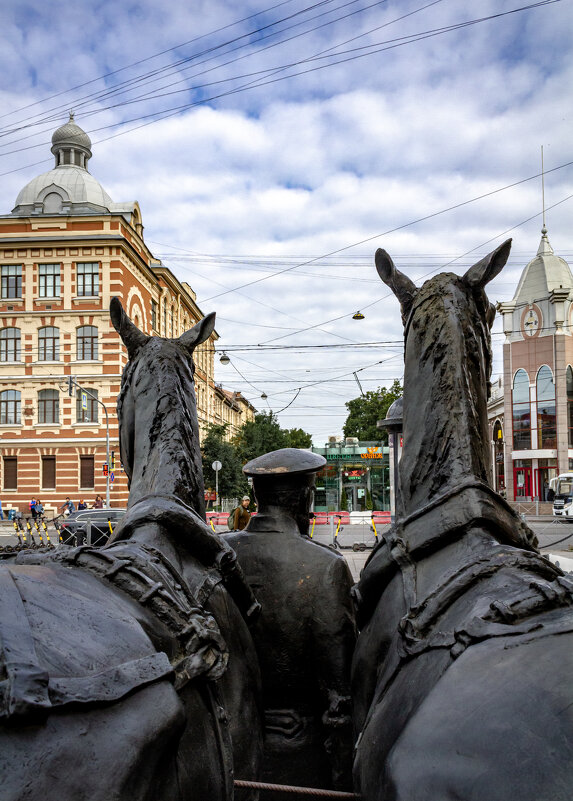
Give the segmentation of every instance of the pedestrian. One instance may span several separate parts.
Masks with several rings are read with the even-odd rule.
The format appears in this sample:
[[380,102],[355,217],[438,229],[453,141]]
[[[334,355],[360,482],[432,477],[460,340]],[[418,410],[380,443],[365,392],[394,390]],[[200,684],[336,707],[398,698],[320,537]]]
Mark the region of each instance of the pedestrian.
[[40,518],[42,517],[44,512],[44,508],[42,503],[40,499],[37,499],[35,506],[36,516],[36,518]]
[[36,500],[33,496],[29,504],[30,514],[35,521],[36,517]]
[[80,498],[78,505],[78,510],[82,510],[87,509],[87,505],[82,498],[81,500]]
[[59,508],[64,514],[68,515],[75,511],[75,505],[68,496],[65,501]]
[[250,500],[249,496],[245,495],[241,500],[241,504],[233,511],[232,519],[230,514],[228,521],[228,525],[230,529],[236,531],[245,529],[251,517],[249,510]]
[[[333,550],[308,538],[309,514],[316,474],[327,462],[323,457],[300,449],[285,448],[259,457],[244,465],[243,471],[252,478],[258,509],[257,515],[251,518],[245,530],[226,535],[225,539],[237,554],[238,562],[262,607],[260,615],[251,630],[261,670],[265,731],[262,781],[291,785],[350,791],[352,787],[352,761],[353,739],[351,720],[350,670],[355,641],[355,625],[350,591],[353,581],[344,557]],[[282,799],[282,794],[270,793],[269,799]]]
[[105,507],[104,506],[103,500],[100,495],[97,495],[93,505],[92,508],[96,509],[100,509]]
[[0,520],[4,521],[4,517],[1,500],[0,501]]

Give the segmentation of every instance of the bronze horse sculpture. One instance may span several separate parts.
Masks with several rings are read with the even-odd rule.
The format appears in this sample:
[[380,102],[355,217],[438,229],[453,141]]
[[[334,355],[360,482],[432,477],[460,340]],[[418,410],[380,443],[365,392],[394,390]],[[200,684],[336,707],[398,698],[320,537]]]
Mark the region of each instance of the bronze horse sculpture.
[[487,407],[491,367],[490,330],[496,311],[483,289],[504,267],[511,246],[509,240],[461,276],[441,274],[418,287],[397,270],[385,250],[375,253],[378,273],[400,301],[405,332],[404,445],[400,468],[401,495],[394,526],[371,555],[356,589],[360,632],[353,667],[356,733],[355,784],[365,801],[507,801],[569,801],[573,792],[573,583],[561,570],[539,555],[533,533],[489,485],[490,476]]
[[233,551],[206,525],[193,377],[192,351],[213,331],[214,315],[210,315],[180,337],[172,340],[145,336],[129,320],[115,297],[110,306],[112,321],[128,349],[129,361],[124,371],[118,407],[122,461],[130,482],[129,505],[122,523],[107,548],[62,547],[51,553],[24,552],[0,562],[0,792],[3,801],[231,801],[234,771],[243,779],[256,779],[261,756],[260,681],[255,653],[246,622],[257,612],[257,604],[236,565]]

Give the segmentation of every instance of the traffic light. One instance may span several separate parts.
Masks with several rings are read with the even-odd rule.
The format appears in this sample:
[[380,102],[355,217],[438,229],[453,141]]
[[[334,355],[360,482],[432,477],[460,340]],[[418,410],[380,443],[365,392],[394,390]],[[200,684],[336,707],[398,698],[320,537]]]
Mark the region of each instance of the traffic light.
[[107,462],[103,464],[103,475],[107,477],[109,474],[109,466]]
[[111,451],[110,458],[110,466],[112,473],[115,469],[115,452],[113,451]]
[[74,380],[71,374],[68,378],[68,393],[70,397],[73,397],[74,385]]

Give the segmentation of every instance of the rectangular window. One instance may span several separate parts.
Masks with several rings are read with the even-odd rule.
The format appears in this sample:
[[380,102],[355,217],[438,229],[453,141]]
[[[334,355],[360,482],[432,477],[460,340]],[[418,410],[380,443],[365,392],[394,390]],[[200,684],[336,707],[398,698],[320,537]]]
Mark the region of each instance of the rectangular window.
[[85,393],[85,409],[84,406],[83,392],[78,390],[77,394],[76,411],[77,423],[90,422],[98,423],[98,391],[90,388],[89,391],[90,394]]
[[99,293],[99,263],[77,263],[77,297],[92,296],[97,296]]
[[55,489],[56,485],[56,458],[53,456],[42,456],[42,489]]
[[60,264],[39,264],[39,298],[56,298],[60,296]]
[[94,456],[80,456],[80,487],[84,489],[94,489],[94,477],[95,473],[94,468]]
[[22,297],[22,265],[3,265],[1,268],[1,295],[3,299],[14,299]]
[[153,330],[157,330],[158,323],[157,314],[157,305],[156,301],[152,300],[151,303],[151,324]]
[[3,456],[3,488],[6,490],[13,489],[17,489],[17,457],[13,456]]

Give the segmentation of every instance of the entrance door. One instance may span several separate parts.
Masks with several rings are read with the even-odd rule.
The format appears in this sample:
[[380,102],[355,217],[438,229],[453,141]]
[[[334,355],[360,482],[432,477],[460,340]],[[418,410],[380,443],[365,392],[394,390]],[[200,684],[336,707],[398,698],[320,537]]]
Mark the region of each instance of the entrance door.
[[551,479],[555,478],[558,474],[557,466],[552,467],[540,467],[535,471],[536,475],[536,493],[539,500],[546,502]]
[[349,483],[344,485],[344,488],[347,498],[348,511],[364,511],[366,508],[366,486],[354,483],[352,484]]
[[515,500],[522,499],[531,499],[532,495],[532,472],[531,467],[516,467],[514,470],[514,488]]

